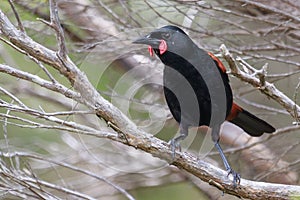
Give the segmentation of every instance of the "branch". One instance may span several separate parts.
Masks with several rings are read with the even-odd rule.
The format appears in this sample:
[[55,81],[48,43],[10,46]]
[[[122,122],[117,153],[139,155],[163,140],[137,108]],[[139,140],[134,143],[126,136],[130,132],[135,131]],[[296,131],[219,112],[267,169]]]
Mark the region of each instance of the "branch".
[[[221,45],[220,50],[224,58],[227,62],[228,63],[231,70],[231,74],[232,74],[237,77],[243,81],[248,83],[257,88],[263,93],[274,100],[282,106],[289,112],[292,117],[298,121],[300,120],[300,107],[292,100],[280,91],[272,84],[264,80],[265,75],[265,71],[264,67],[262,70],[257,70],[253,67],[252,67],[242,59],[240,58],[234,59],[232,55],[228,50],[225,45]],[[241,70],[237,64],[237,62],[242,66],[247,67],[245,68],[250,68],[253,73],[251,74],[245,72]]]
[[39,76],[31,74],[27,72],[22,71],[9,66],[8,65],[0,64],[0,72],[8,74],[15,77],[29,81],[38,85],[42,87],[53,91],[58,92],[69,98],[76,100],[76,101],[81,103],[82,102],[79,94],[62,85],[55,81],[56,82],[51,82],[41,78]]
[[[67,78],[74,88],[80,94],[80,98],[73,99],[83,104],[92,110],[95,110],[96,114],[104,119],[120,135],[112,136],[107,138],[119,142],[151,154],[152,156],[157,157],[170,163],[173,165],[190,173],[224,192],[240,197],[254,199],[289,199],[290,195],[300,194],[300,186],[287,185],[266,183],[246,180],[242,178],[240,186],[233,187],[232,182],[227,176],[226,172],[210,164],[200,160],[195,156],[186,152],[176,152],[175,159],[172,161],[172,153],[167,143],[137,128],[135,124],[116,107],[102,97],[92,85],[84,73],[80,71],[78,67],[74,64],[68,56],[59,58],[57,53],[35,42],[25,34],[16,29],[1,10],[0,13],[0,29],[3,35],[9,39],[14,44],[24,51],[28,52],[31,56],[43,62],[48,64],[58,71]],[[50,87],[54,87],[52,81]],[[29,114],[37,114],[33,112]],[[15,74],[11,73],[12,77]]]

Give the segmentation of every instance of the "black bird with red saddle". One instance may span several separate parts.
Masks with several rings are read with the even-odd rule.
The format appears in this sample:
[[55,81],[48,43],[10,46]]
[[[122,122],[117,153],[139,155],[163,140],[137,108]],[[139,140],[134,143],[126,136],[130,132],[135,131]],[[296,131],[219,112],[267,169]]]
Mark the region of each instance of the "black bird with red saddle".
[[175,155],[176,148],[180,148],[180,142],[187,137],[189,127],[207,126],[211,128],[212,139],[222,159],[228,174],[233,174],[233,185],[240,184],[240,175],[231,168],[219,144],[219,134],[221,124],[226,120],[235,124],[240,127],[248,134],[255,137],[260,136],[264,133],[273,133],[276,129],[266,122],[250,113],[233,102],[233,97],[226,69],[220,60],[211,53],[199,48],[189,37],[183,30],[175,26],[169,25],[153,31],[145,36],[134,41],[134,43],[141,44],[147,44],[149,49],[150,55],[156,54],[165,65],[163,75],[164,93],[167,104],[173,116],[180,126],[180,135],[170,141],[173,159]]

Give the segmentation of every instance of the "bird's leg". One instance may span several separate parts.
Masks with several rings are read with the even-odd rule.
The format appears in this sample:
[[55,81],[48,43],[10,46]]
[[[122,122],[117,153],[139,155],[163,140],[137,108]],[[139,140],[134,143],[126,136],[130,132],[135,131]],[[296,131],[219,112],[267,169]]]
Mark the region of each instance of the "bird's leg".
[[241,177],[240,174],[236,173],[230,166],[221,147],[219,142],[220,138],[220,125],[217,125],[212,128],[212,132],[211,134],[213,142],[214,140],[215,146],[219,152],[220,155],[224,164],[226,171],[228,172],[227,177],[231,174],[233,177],[233,185],[235,188],[238,183],[239,185],[241,181]]
[[[233,184],[235,188],[238,185],[236,184],[240,184],[241,176],[231,168],[221,147],[219,143],[219,132],[219,128],[217,129],[218,133],[214,132],[214,128],[212,131],[212,136],[214,143],[215,141],[215,146],[217,149],[219,153],[224,164],[225,168],[228,173],[227,177],[231,174],[233,177]],[[217,133],[217,137],[216,135]]]
[[175,158],[175,152],[176,148],[179,148],[180,152],[181,150],[180,142],[185,139],[188,135],[188,127],[181,124],[180,123],[179,131],[180,135],[178,137],[171,139],[169,143],[170,143],[172,154],[172,160],[176,159]]

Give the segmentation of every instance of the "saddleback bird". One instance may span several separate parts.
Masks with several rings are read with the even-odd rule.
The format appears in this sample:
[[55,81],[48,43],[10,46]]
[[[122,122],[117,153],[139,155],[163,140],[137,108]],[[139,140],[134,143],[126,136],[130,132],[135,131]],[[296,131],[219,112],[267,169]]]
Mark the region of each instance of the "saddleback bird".
[[220,138],[219,134],[221,124],[226,120],[240,127],[248,134],[255,137],[260,136],[264,133],[271,133],[275,131],[274,127],[245,110],[233,102],[232,91],[229,82],[225,67],[220,60],[211,53],[199,48],[189,37],[185,32],[176,26],[168,25],[153,31],[147,35],[134,41],[133,43],[149,45],[148,49],[151,56],[155,53],[165,65],[163,76],[164,92],[167,104],[174,118],[179,124],[180,129],[179,131],[180,135],[170,141],[173,159],[175,158],[175,149],[180,147],[180,142],[187,137],[189,127],[207,126],[211,128],[212,139],[222,159],[228,174],[233,174],[233,182],[234,186],[240,183],[240,175],[232,170],[220,146],[219,141]]

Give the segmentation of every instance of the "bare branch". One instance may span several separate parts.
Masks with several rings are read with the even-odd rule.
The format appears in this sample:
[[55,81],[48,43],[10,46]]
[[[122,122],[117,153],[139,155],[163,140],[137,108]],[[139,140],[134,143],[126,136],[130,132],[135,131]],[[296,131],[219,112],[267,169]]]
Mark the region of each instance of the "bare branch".
[[[80,133],[93,136],[100,137],[114,137],[117,135],[109,133],[97,130],[87,126],[81,125],[81,124],[70,121],[63,120],[50,115],[49,116],[43,112],[29,108],[24,108],[16,105],[10,104],[4,102],[0,102],[0,107],[5,108],[8,110],[25,113],[34,116],[47,120],[66,127],[71,128],[66,131],[75,132],[77,133],[80,129]],[[12,118],[17,119],[28,122],[35,125],[36,126],[42,128],[51,128],[51,126],[47,126],[41,125],[38,123],[28,121],[21,118],[11,116],[7,114],[3,116],[7,117],[5,118]],[[58,129],[62,128],[52,126],[52,128]]]
[[5,153],[0,152],[0,155],[7,158],[18,157],[24,157],[46,162],[54,164],[71,170],[79,173],[84,174],[91,177],[104,182],[111,186],[126,196],[128,199],[133,200],[135,199],[127,192],[124,189],[108,180],[107,178],[103,177],[91,172],[74,166],[66,163],[53,160],[48,158],[33,154],[21,152]]
[[79,94],[64,86],[58,83],[49,82],[49,81],[43,79],[36,75],[33,75],[27,72],[22,71],[11,67],[7,65],[0,64],[0,72],[6,73],[16,77],[19,78],[29,81],[30,81],[40,86],[48,89],[54,91],[58,92],[70,98],[79,101],[77,102],[81,102],[81,99]]
[[[223,56],[230,66],[231,72],[233,75],[239,78],[243,81],[249,83],[274,100],[284,107],[290,114],[291,116],[297,120],[300,118],[300,109],[299,105],[298,105],[288,97],[280,91],[272,84],[266,81],[262,82],[259,78],[257,78],[251,74],[248,74],[239,69],[238,64],[237,66],[236,61],[233,57],[229,52],[225,45],[221,45],[220,50],[221,51]],[[243,59],[239,58],[238,60],[241,64],[245,64],[245,62]],[[252,66],[252,70],[255,70],[255,74],[256,73],[260,73],[257,69],[256,71]]]

